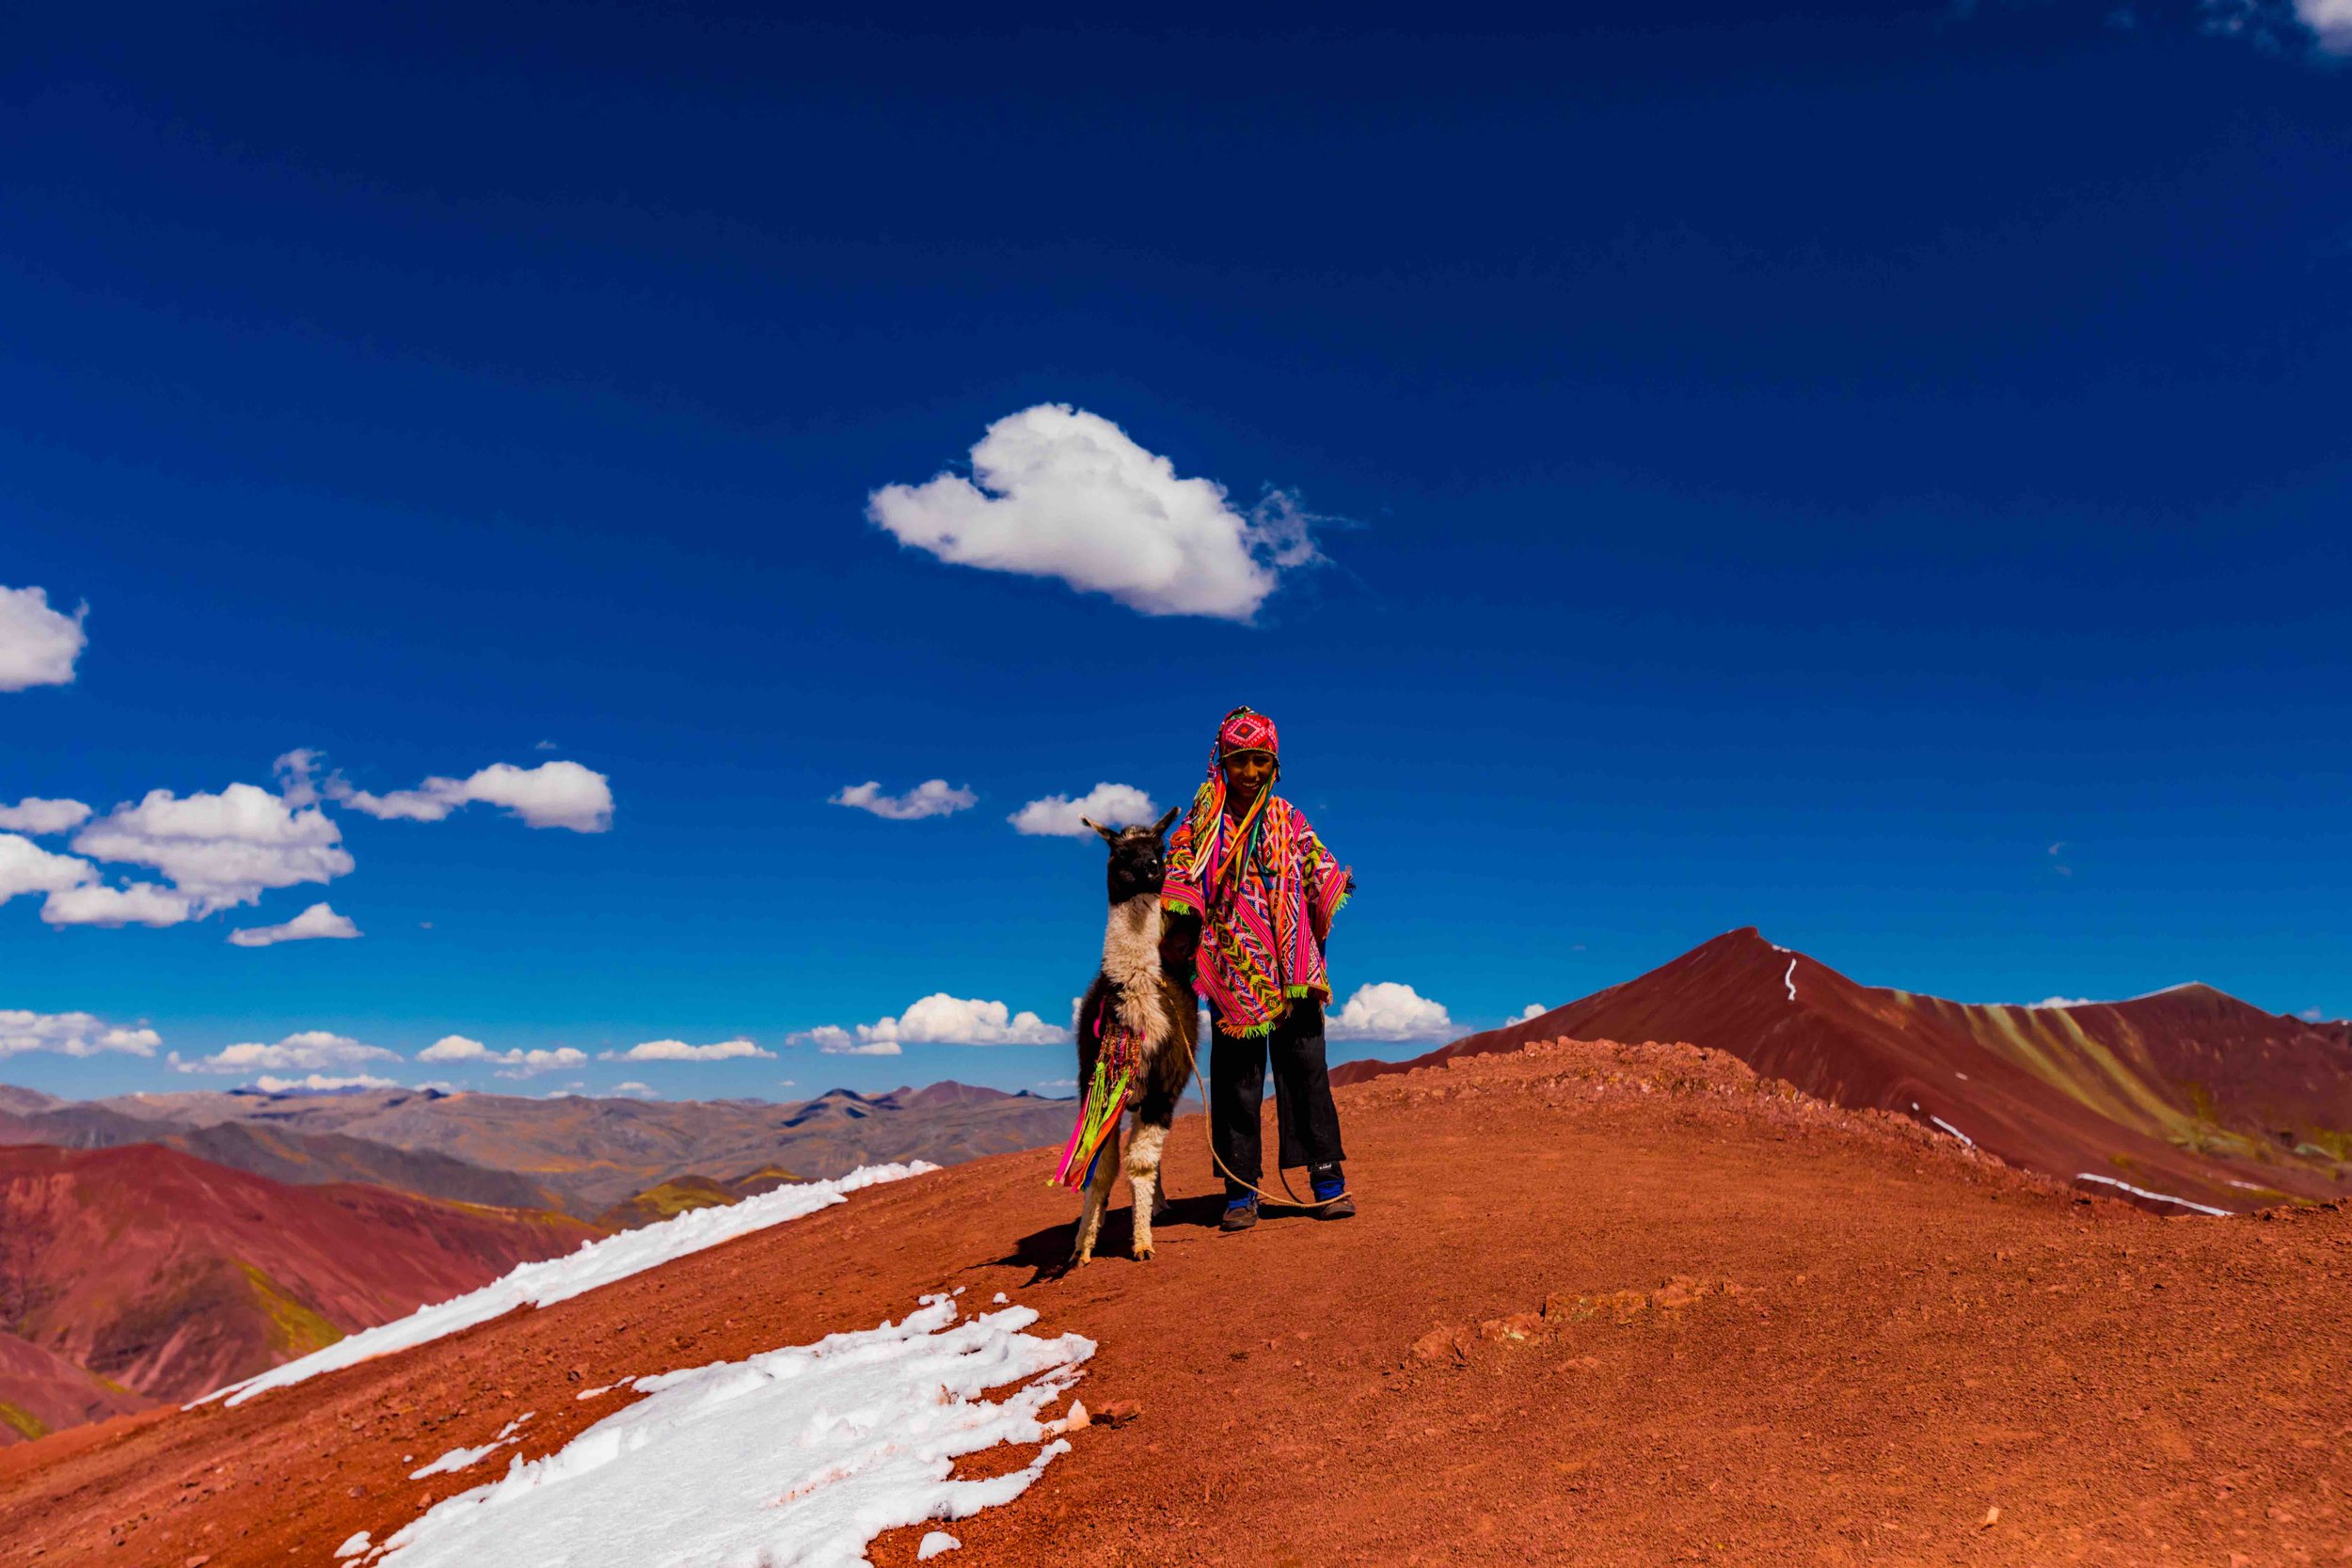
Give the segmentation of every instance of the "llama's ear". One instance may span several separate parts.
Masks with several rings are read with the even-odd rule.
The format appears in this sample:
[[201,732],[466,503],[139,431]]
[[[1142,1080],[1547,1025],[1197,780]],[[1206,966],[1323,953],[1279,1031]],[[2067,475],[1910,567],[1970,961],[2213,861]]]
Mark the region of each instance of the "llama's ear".
[[1082,816],[1081,822],[1087,827],[1098,833],[1105,842],[1116,844],[1120,836],[1119,832]]
[[1164,836],[1180,814],[1180,808],[1171,807],[1154,825],[1153,832],[1155,836]]

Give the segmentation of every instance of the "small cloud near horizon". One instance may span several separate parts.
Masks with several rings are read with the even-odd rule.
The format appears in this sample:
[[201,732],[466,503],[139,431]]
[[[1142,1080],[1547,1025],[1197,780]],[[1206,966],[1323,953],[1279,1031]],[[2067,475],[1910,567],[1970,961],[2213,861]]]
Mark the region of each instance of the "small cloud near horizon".
[[532,829],[560,828],[584,833],[602,833],[611,828],[614,805],[608,776],[572,761],[557,760],[526,768],[504,763],[491,764],[464,779],[432,776],[414,788],[379,795],[356,788],[338,772],[317,787],[326,798],[344,807],[384,820],[441,821],[468,803],[497,805]]
[[749,1038],[738,1037],[699,1047],[675,1038],[642,1042],[624,1052],[602,1052],[598,1059],[607,1060],[688,1062],[707,1062],[749,1058],[774,1058],[775,1053],[759,1047]]
[[1418,994],[1410,985],[1397,982],[1375,982],[1360,986],[1327,1022],[1327,1033],[1333,1039],[1394,1042],[1438,1038],[1453,1033],[1454,1026],[1444,1005]]
[[68,832],[79,826],[92,815],[92,808],[82,801],[61,799],[54,800],[27,797],[12,807],[0,806],[0,829],[35,836],[49,836]]
[[1045,1022],[1038,1014],[1026,1010],[1016,1014],[1002,1001],[957,998],[944,991],[923,997],[898,1015],[850,1027],[828,1024],[788,1035],[787,1044],[815,1044],[824,1055],[900,1055],[903,1043],[990,1046],[1059,1044],[1071,1038],[1070,1031]]
[[296,1091],[324,1092],[351,1088],[385,1088],[401,1086],[393,1080],[370,1074],[329,1076],[313,1072],[300,1078],[287,1078],[264,1074],[252,1080],[248,1086],[271,1093],[281,1093]]
[[1098,784],[1086,795],[1074,798],[1056,794],[1028,802],[1006,819],[1023,835],[1085,838],[1094,835],[1082,817],[1111,827],[1153,822],[1160,812],[1151,796],[1134,786],[1105,781]]
[[586,1053],[572,1047],[493,1050],[477,1039],[452,1034],[437,1040],[419,1053],[416,1060],[438,1063],[465,1063],[497,1067],[500,1078],[516,1079],[532,1077],[547,1071],[575,1068],[588,1061]]
[[232,930],[227,939],[230,944],[248,948],[268,946],[281,942],[312,940],[347,940],[359,938],[363,934],[351,919],[333,911],[327,902],[313,903],[292,919],[278,925]]
[[20,1009],[0,1009],[0,1059],[36,1051],[80,1058],[111,1052],[151,1058],[162,1038],[152,1028],[116,1026],[87,1011],[47,1015]]
[[367,1062],[403,1060],[396,1052],[322,1030],[294,1033],[276,1043],[240,1042],[196,1061],[185,1061],[175,1051],[167,1058],[173,1070],[183,1073],[222,1073],[313,1071],[354,1066]]
[[882,795],[878,780],[846,786],[828,799],[828,803],[862,810],[887,820],[916,820],[951,815],[977,805],[977,795],[966,787],[950,787],[943,777],[925,781],[901,796]]

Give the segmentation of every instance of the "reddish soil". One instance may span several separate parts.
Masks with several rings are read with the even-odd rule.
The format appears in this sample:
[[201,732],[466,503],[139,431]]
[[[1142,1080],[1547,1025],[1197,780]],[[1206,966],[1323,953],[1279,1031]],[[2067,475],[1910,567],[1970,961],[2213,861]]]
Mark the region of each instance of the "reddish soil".
[[2269,1014],[2207,986],[2188,985],[2133,1001],[2058,1008],[1971,1005],[1858,984],[1812,958],[1777,947],[1750,927],[1724,935],[1647,974],[1521,1023],[1469,1037],[1409,1063],[1354,1062],[1334,1070],[1334,1083],[1355,1083],[1443,1060],[1518,1049],[1531,1040],[1560,1037],[1681,1040],[1732,1053],[1758,1070],[1844,1107],[1890,1110],[1930,1126],[1937,1118],[2009,1162],[2067,1180],[2086,1173],[2213,1207],[2248,1212],[2292,1197],[2327,1198],[2352,1193],[2352,1027]]
[[[141,1394],[167,1400],[189,1398],[313,1349],[345,1333],[479,1287],[523,1261],[558,1255],[602,1232],[569,1217],[476,1208],[347,1183],[293,1187],[150,1144],[86,1151],[32,1146],[0,1148],[0,1319],[31,1344]],[[2,1367],[0,1400],[17,1401]]]
[[[732,1358],[902,1315],[924,1291],[961,1287],[975,1308],[1001,1290],[1102,1346],[1079,1392],[1089,1404],[1138,1402],[1136,1420],[1089,1430],[1022,1499],[957,1525],[958,1563],[2250,1563],[2352,1560],[2351,1435],[2351,1215],[2335,1207],[2238,1219],[2163,1218],[2016,1172],[1894,1117],[1837,1110],[1758,1079],[1720,1052],[1560,1043],[1380,1079],[1340,1093],[1363,1216],[1348,1223],[1274,1215],[1245,1235],[1218,1235],[1199,1121],[1178,1123],[1168,1168],[1179,1209],[1150,1265],[1125,1259],[1124,1192],[1093,1267],[1058,1277],[1075,1203],[1043,1183],[1048,1152],[998,1157],[855,1196],[846,1204],[583,1296],[229,1408],[151,1412],[0,1452],[0,1563],[237,1566],[320,1560],[356,1529],[382,1538],[469,1478],[407,1481],[407,1470],[535,1410],[524,1453],[547,1453],[626,1399],[574,1395],[633,1375]],[[919,1530],[879,1541],[877,1563],[910,1563]]]

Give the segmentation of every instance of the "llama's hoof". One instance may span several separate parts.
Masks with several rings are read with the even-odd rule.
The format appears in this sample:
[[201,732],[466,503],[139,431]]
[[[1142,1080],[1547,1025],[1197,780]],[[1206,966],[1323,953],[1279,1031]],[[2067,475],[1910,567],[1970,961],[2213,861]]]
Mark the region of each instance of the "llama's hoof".
[[1150,1245],[1137,1245],[1133,1250],[1134,1259],[1137,1261],[1149,1261],[1155,1256],[1155,1248]]
[[1085,1267],[1092,1260],[1089,1253],[1074,1252],[1067,1261],[1066,1268],[1073,1270]]

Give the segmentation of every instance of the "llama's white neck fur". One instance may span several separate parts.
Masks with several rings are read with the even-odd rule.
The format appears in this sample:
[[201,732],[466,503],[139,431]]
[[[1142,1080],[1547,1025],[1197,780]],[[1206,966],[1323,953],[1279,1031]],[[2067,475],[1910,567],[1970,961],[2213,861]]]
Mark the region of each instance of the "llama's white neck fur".
[[1145,1041],[1156,1043],[1162,1033],[1162,1003],[1159,952],[1163,917],[1159,895],[1147,893],[1110,907],[1103,947],[1102,974],[1117,986],[1121,1020]]

